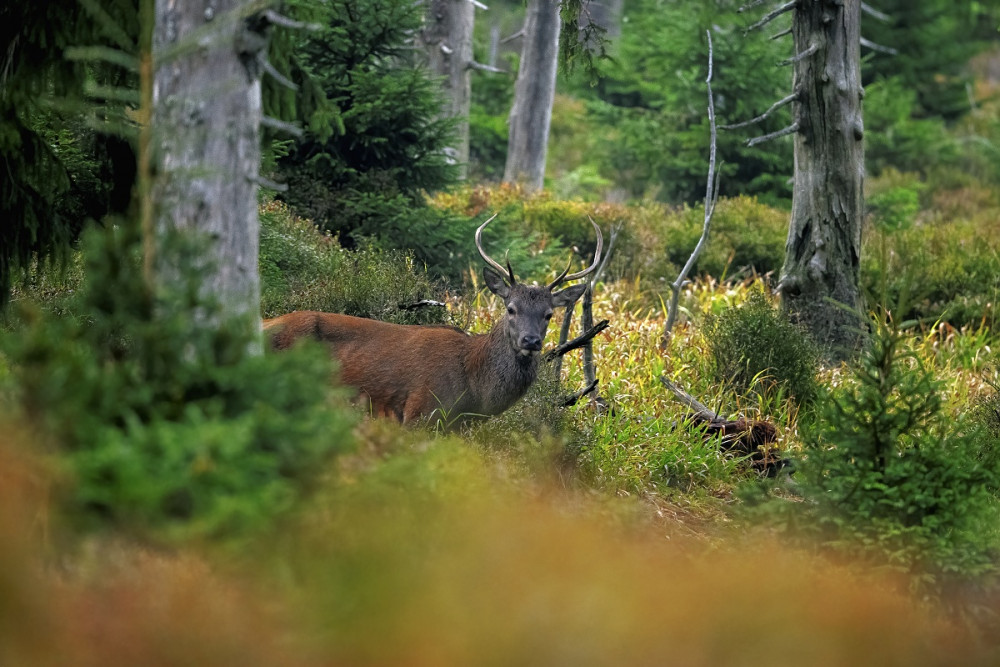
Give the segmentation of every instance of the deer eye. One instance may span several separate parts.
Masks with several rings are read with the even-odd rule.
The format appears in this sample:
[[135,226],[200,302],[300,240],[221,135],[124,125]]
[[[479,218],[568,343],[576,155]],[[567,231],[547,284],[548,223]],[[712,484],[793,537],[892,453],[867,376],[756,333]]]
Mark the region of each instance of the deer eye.
[[546,313],[544,317],[546,321],[551,320],[551,319],[553,315],[550,311],[550,313]]
[[507,309],[508,314],[513,315],[515,314],[515,310],[513,306],[508,306]]

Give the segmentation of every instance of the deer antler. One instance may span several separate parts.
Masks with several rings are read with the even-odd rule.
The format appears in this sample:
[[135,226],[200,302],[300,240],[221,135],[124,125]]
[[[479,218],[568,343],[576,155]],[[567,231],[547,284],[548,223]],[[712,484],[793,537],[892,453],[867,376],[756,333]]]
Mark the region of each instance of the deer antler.
[[548,285],[548,290],[553,290],[563,282],[579,279],[593,272],[598,266],[600,262],[603,242],[603,238],[602,233],[599,227],[592,217],[588,216],[596,232],[597,242],[593,263],[587,268],[579,272],[567,275],[569,269],[572,264],[572,258],[567,266],[564,270],[553,282]]
[[475,236],[476,247],[486,263],[498,271],[502,275],[506,275],[511,286],[516,282],[514,277],[514,273],[510,265],[509,258],[507,261],[507,267],[505,268],[495,260],[488,255],[483,248],[481,240],[481,235],[484,228],[498,216],[498,212],[488,219],[481,225],[477,229]]

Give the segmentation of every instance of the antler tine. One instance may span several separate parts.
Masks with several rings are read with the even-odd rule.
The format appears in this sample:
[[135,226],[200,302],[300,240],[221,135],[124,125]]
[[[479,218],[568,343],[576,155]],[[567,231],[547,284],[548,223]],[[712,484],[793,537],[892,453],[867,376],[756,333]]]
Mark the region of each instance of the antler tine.
[[599,266],[603,244],[603,236],[599,227],[592,217],[588,216],[596,232],[597,242],[593,263],[587,268],[579,272],[567,275],[569,265],[558,278],[549,285],[550,291],[563,282],[574,280],[584,277],[591,273]]
[[511,284],[515,284],[514,275],[508,260],[506,269],[500,264],[486,253],[482,246],[481,237],[483,229],[499,215],[496,213],[479,226],[475,234],[475,240],[477,248],[482,257],[486,263],[498,271],[502,275],[506,274]]
[[571,253],[568,263],[566,267],[562,272],[555,280],[548,284],[547,288],[551,291],[562,282],[563,282],[569,271],[572,265],[573,258]]

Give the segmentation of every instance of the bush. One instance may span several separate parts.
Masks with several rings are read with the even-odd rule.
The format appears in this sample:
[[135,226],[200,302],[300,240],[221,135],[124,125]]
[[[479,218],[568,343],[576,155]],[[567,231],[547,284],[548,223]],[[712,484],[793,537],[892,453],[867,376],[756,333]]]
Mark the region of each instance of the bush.
[[788,508],[795,527],[820,540],[823,545],[879,562],[893,569],[919,574],[937,585],[956,577],[969,577],[996,572],[996,546],[990,536],[997,523],[994,506],[998,471],[994,457],[984,457],[984,439],[966,417],[955,417],[943,409],[939,383],[917,356],[902,349],[903,336],[893,323],[878,317],[873,323],[874,335],[847,383],[822,391],[813,414],[800,425],[804,453],[796,469],[805,501]]
[[344,250],[334,238],[319,232],[311,221],[296,217],[282,203],[270,202],[261,209],[260,271],[262,283],[261,310],[266,318],[297,310],[313,310],[342,313],[405,324],[441,323],[448,320],[444,307],[406,308],[422,300],[436,298],[438,292],[425,271],[418,268],[412,256],[398,251],[385,251],[372,247],[351,251]]
[[[350,445],[350,419],[332,403],[330,356],[323,350],[305,348],[276,356],[248,354],[259,341],[256,323],[221,320],[220,309],[199,295],[201,284],[194,241],[177,239],[158,248],[164,256],[177,256],[177,270],[186,280],[180,288],[151,295],[142,279],[138,235],[126,228],[110,225],[85,236],[85,280],[74,307],[75,317],[50,315],[24,304],[22,327],[0,338],[12,370],[15,396],[26,419],[51,437],[68,477],[60,498],[79,528],[115,525],[147,538],[168,539],[198,536],[236,536],[265,524],[289,509],[328,458]],[[195,317],[219,321],[215,327],[192,326]]]
[[742,394],[754,388],[763,397],[783,391],[802,404],[814,398],[818,389],[816,377],[819,365],[819,350],[804,331],[789,321],[772,304],[759,285],[750,292],[745,302],[718,315],[709,317],[705,333],[717,380],[730,386]]

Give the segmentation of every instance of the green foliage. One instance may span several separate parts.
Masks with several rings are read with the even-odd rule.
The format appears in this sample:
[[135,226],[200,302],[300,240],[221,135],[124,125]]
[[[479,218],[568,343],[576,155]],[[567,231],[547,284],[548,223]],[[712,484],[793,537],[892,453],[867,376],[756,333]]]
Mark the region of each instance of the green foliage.
[[345,244],[354,245],[364,237],[375,237],[383,247],[416,249],[418,259],[437,270],[444,260],[438,248],[450,243],[446,222],[424,205],[423,193],[447,186],[456,175],[443,150],[451,142],[452,122],[437,118],[441,105],[439,89],[426,73],[410,61],[406,46],[412,32],[419,29],[423,8],[405,0],[338,0],[329,4],[304,0],[292,6],[323,26],[319,31],[302,33],[291,59],[295,79],[309,82],[298,102],[298,114],[308,124],[307,133],[277,160],[277,174],[291,186],[282,197],[296,212],[315,221],[322,229],[338,235]]
[[50,315],[26,305],[23,327],[3,336],[2,343],[14,376],[15,392],[25,417],[50,436],[70,482],[62,488],[64,506],[80,527],[116,526],[143,536],[159,539],[241,535],[287,511],[325,460],[350,444],[349,421],[332,403],[330,357],[321,349],[303,349],[272,357],[249,353],[259,342],[256,322],[219,321],[217,327],[194,326],[193,318],[220,319],[219,309],[199,296],[200,280],[195,242],[176,238],[159,251],[175,258],[186,283],[175,292],[149,293],[141,276],[138,238],[126,228],[112,225],[85,238],[85,280],[74,308],[76,317]]
[[742,393],[754,389],[764,397],[783,391],[803,404],[815,398],[818,388],[819,351],[806,332],[787,320],[769,300],[759,285],[748,294],[745,302],[708,319],[705,334],[713,361],[716,380]]
[[890,233],[910,229],[920,209],[920,199],[921,183],[911,183],[906,185],[891,187],[875,193],[868,197],[866,203],[868,212],[872,217],[875,228],[881,231]]
[[971,221],[940,221],[935,224],[917,225],[894,234],[877,231],[868,236],[862,255],[862,284],[869,293],[893,301],[908,301],[907,310],[897,316],[931,322],[941,319],[960,327],[995,322],[997,297],[1000,293],[1000,251],[993,226]]
[[813,413],[800,425],[803,447],[803,459],[797,466],[800,490],[806,501],[789,508],[793,525],[830,547],[885,564],[894,569],[923,573],[932,583],[944,583],[944,578],[980,575],[997,571],[991,533],[997,519],[994,495],[998,480],[997,456],[984,457],[984,440],[967,418],[950,415],[943,407],[940,383],[917,356],[904,350],[904,335],[891,321],[874,318],[872,339],[848,381],[822,391]]
[[437,291],[425,272],[416,266],[411,255],[369,247],[353,251],[344,250],[335,239],[318,231],[312,222],[293,216],[284,205],[273,201],[262,208],[261,219],[260,271],[262,280],[261,311],[266,318],[297,310],[313,310],[342,313],[404,324],[441,323],[447,321],[447,311],[438,307],[405,308],[425,299],[437,299]]
[[[707,27],[713,30],[714,62],[713,86],[718,124],[735,123],[757,116],[789,91],[789,71],[774,66],[789,55],[785,44],[773,42],[756,32],[744,37],[741,25],[746,19],[735,11],[742,3],[729,0],[718,2],[641,0],[626,6],[623,19],[628,26],[612,50],[612,58],[597,65],[602,76],[593,87],[580,81],[573,93],[591,101],[588,111],[601,138],[593,156],[600,161],[601,173],[633,196],[651,196],[670,202],[694,202],[704,196],[709,133],[705,80],[707,72]],[[718,133],[718,152],[722,161],[723,189],[729,194],[749,193],[783,200],[791,195],[786,181],[792,172],[790,143],[774,142],[750,149],[744,146],[747,130]],[[780,112],[750,131],[751,135],[775,131],[788,123],[787,112]]]
[[963,150],[955,139],[948,133],[942,120],[936,117],[919,117],[915,91],[906,85],[901,77],[892,77],[872,82],[865,87],[864,111],[866,136],[865,149],[865,161],[870,174],[876,176],[889,167],[906,172],[928,173],[937,167],[956,165]]
[[4,211],[5,222],[0,227],[0,306],[6,303],[13,280],[26,272],[33,260],[65,260],[67,248],[79,235],[86,218],[100,219],[110,211],[123,211],[128,204],[135,168],[130,147],[120,136],[129,128],[123,105],[105,92],[134,84],[134,73],[120,66],[81,57],[68,58],[74,47],[103,47],[127,58],[135,54],[135,46],[127,36],[136,32],[137,10],[130,0],[117,0],[96,4],[69,0],[47,3],[5,3],[0,9],[0,43],[8,45],[0,63],[3,81],[0,91],[0,178],[0,210]]
[[[897,53],[891,55],[862,51],[867,55],[863,73],[866,90],[871,81],[894,77],[899,81],[900,87],[914,95],[917,103],[916,117],[937,116],[950,121],[969,109],[969,99],[966,88],[969,82],[967,66],[969,58],[982,49],[989,39],[994,39],[996,24],[989,25],[991,16],[996,19],[998,9],[987,7],[994,3],[976,2],[955,2],[951,0],[923,0],[917,3],[906,0],[884,0],[877,5],[878,10],[889,16],[888,23],[863,14],[862,33],[873,42],[896,49]],[[873,106],[867,97],[865,102],[866,116]]]

